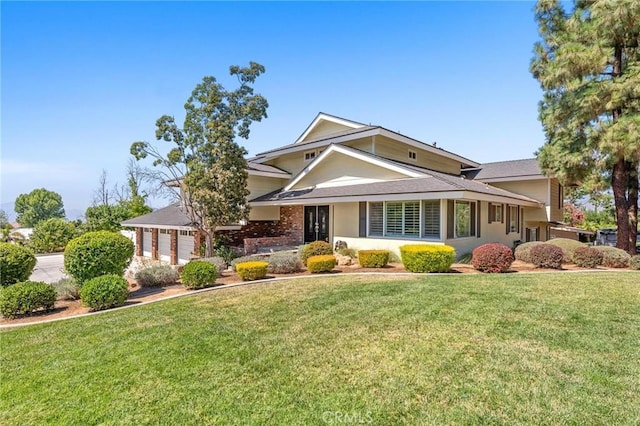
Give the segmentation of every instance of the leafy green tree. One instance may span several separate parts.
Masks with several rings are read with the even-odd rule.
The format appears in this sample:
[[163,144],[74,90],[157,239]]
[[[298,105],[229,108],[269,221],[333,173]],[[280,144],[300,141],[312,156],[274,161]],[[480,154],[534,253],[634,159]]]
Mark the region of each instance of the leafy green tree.
[[119,205],[99,205],[88,207],[85,212],[85,222],[84,227],[86,231],[110,231],[114,232],[118,231],[122,228],[120,224],[123,221],[135,216],[130,216],[130,212],[126,207]]
[[640,36],[640,0],[603,1],[581,0],[575,2],[572,11],[566,11],[557,0],[539,0],[535,8],[541,41],[535,44],[535,55],[531,65],[532,74],[540,83],[544,93],[540,106],[540,118],[546,134],[546,143],[537,153],[538,159],[545,172],[554,174],[565,182],[599,183],[601,177],[608,179],[612,189],[615,203],[618,232],[618,247],[630,253],[634,252],[637,226],[640,146],[640,51],[638,47]]
[[12,227],[8,219],[8,215],[7,214],[4,210],[0,210],[0,232],[2,236],[2,241],[7,241],[12,229]]
[[237,223],[248,218],[249,208],[248,204],[246,150],[235,142],[236,137],[248,139],[251,123],[267,118],[268,101],[262,96],[254,93],[252,85],[266,69],[261,65],[250,61],[249,67],[230,66],[230,74],[237,77],[240,84],[235,90],[227,90],[213,77],[205,77],[195,88],[185,104],[186,116],[182,129],[177,126],[173,117],[165,115],[156,121],[156,139],[171,142],[174,146],[166,156],[148,142],[134,142],[131,147],[131,153],[138,160],[150,157],[156,167],[158,179],[167,182],[181,202],[193,223],[206,238],[206,257],[212,255],[216,227],[232,223]]
[[32,227],[41,221],[52,218],[64,218],[65,214],[62,197],[55,192],[41,188],[34,190],[28,194],[21,194],[16,198],[14,209],[17,214],[16,221],[26,227]]
[[69,241],[78,235],[78,231],[74,223],[60,218],[52,218],[40,222],[35,226],[29,240],[29,246],[37,253],[47,253],[63,251]]

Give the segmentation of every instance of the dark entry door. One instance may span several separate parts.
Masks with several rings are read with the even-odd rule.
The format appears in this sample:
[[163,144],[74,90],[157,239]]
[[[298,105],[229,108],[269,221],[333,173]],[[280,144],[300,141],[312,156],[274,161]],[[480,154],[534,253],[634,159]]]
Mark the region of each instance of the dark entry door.
[[304,242],[307,243],[319,240],[329,242],[329,205],[323,206],[305,206],[304,209],[304,230]]

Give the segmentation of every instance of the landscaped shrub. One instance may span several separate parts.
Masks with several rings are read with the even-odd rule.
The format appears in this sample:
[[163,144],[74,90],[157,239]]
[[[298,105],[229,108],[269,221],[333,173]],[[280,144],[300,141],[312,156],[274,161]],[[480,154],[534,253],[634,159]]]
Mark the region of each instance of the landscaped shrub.
[[307,266],[307,259],[313,256],[324,255],[332,255],[333,251],[332,247],[329,243],[322,241],[315,241],[304,246],[302,250],[301,259],[304,265]]
[[362,268],[381,268],[387,265],[389,261],[389,257],[390,253],[388,250],[360,250],[358,253],[358,262]]
[[57,281],[52,284],[57,294],[57,300],[77,300],[81,298],[79,293],[80,287],[74,279],[69,277],[64,277]]
[[302,262],[298,255],[291,252],[276,252],[271,255],[268,260],[268,273],[285,274],[295,273],[301,271],[302,267]]
[[70,240],[78,234],[75,224],[62,218],[50,218],[36,224],[30,237],[29,241],[29,245],[35,252],[42,253],[47,253],[63,251]]
[[563,259],[563,263],[572,263],[575,250],[581,247],[585,247],[585,244],[575,240],[564,238],[556,238],[546,241],[547,245],[548,244],[554,245],[561,248],[564,252]]
[[218,274],[216,266],[208,262],[199,260],[195,260],[187,263],[184,267],[180,276],[183,285],[189,289],[195,289],[204,288],[215,283]]
[[307,267],[310,273],[315,273],[330,272],[336,265],[336,260],[335,256],[331,255],[315,255],[317,256],[312,256],[307,259]]
[[87,280],[83,285],[80,291],[80,297],[83,304],[93,310],[102,310],[122,306],[126,300],[128,295],[128,283],[123,277],[113,274],[105,275]]
[[215,257],[203,258],[197,259],[199,260],[208,262],[216,266],[217,271],[219,276],[223,273],[222,272],[226,270],[229,263],[222,257],[218,256],[213,256]]
[[139,286],[144,287],[161,287],[173,285],[177,283],[179,278],[180,278],[178,272],[169,265],[156,265],[140,270],[135,274],[135,278]]
[[584,246],[576,249],[573,253],[573,260],[576,265],[580,267],[589,268],[595,268],[602,264],[603,258],[602,252],[598,250],[593,247],[588,246]]
[[251,262],[238,263],[236,266],[236,271],[239,277],[244,281],[250,281],[265,278],[269,264],[263,261],[249,261]]
[[401,257],[404,267],[407,271],[419,273],[438,272],[447,272],[453,263],[456,255],[454,247],[446,245],[426,244],[417,244],[413,245],[405,245],[400,247]]
[[631,257],[630,262],[630,268],[636,270],[640,270],[640,255],[635,255]]
[[42,282],[37,282],[27,281],[14,284],[0,290],[0,314],[5,317],[12,318],[17,315],[34,312],[39,309],[43,309],[46,311],[53,309],[57,295],[55,289],[49,284]]
[[230,264],[231,268],[235,273],[237,264],[242,263],[256,261],[264,261],[265,257],[264,256],[256,255],[246,255],[248,256],[244,256],[233,259]]
[[107,231],[95,231],[86,233],[72,240],[68,243],[64,253],[64,264],[66,272],[74,278],[81,285],[86,281],[99,276],[111,274],[122,276],[125,270],[131,261],[134,253],[134,245],[132,241],[119,233]]
[[351,248],[341,248],[337,250],[337,253],[342,256],[347,256],[352,258],[356,258],[357,256],[357,252],[355,249]]
[[626,251],[619,249],[615,247],[605,246],[594,246],[595,249],[600,251],[603,255],[602,265],[606,267],[613,268],[625,268],[629,267],[631,257]]
[[528,242],[518,245],[515,249],[514,255],[516,260],[528,263],[532,263],[530,255],[530,252],[532,248],[538,245],[544,244],[543,242],[537,241],[531,241],[533,242]]
[[487,273],[503,273],[508,271],[514,260],[513,251],[508,247],[501,243],[488,243],[475,248],[472,253],[472,263],[475,269]]
[[2,286],[10,285],[22,281],[26,281],[31,274],[36,264],[36,259],[32,251],[24,247],[14,244],[2,242],[0,245],[0,282]]
[[564,252],[561,248],[555,245],[547,244],[542,243],[531,248],[530,253],[531,263],[538,267],[542,268],[561,269],[562,261],[563,263]]

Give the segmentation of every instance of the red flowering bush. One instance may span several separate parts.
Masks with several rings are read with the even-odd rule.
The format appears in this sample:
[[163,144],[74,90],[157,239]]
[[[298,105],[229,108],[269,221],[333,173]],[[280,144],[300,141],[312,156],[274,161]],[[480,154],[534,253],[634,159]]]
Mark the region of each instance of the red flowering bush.
[[554,245],[542,243],[544,244],[535,245],[531,248],[530,253],[531,263],[540,268],[561,269],[564,253],[562,249]]
[[505,245],[500,243],[489,243],[480,246],[473,250],[472,255],[472,263],[475,269],[487,273],[503,273],[508,271],[514,260],[514,256],[511,249]]

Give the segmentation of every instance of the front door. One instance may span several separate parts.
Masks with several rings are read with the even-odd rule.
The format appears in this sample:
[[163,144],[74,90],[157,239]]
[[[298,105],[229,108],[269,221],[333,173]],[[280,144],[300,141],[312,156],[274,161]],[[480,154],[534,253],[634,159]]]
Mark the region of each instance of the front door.
[[329,205],[324,206],[305,206],[304,209],[304,242],[307,243],[319,240],[329,242]]

